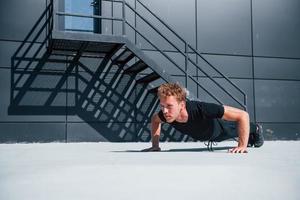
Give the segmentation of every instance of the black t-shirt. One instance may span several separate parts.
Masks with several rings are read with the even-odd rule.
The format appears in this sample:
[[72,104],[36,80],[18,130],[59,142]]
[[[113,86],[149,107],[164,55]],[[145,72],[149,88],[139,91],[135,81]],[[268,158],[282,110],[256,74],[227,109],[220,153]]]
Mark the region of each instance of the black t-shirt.
[[[196,101],[187,101],[186,103],[186,107],[188,115],[188,121],[184,123],[179,122],[175,121],[169,124],[177,130],[184,134],[186,134],[194,138],[194,139],[203,141],[205,140],[209,140],[213,135],[214,119],[218,118],[222,118],[224,114],[224,108],[222,105],[218,105],[213,103],[208,103]],[[161,110],[158,114],[158,115],[161,120],[161,121],[166,122],[166,120]]]

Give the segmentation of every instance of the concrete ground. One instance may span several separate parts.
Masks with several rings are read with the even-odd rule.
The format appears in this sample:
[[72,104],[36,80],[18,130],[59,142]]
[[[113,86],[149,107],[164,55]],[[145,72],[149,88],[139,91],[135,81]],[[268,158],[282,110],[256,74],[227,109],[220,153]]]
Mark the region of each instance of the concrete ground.
[[214,152],[208,152],[203,143],[161,143],[162,152],[138,152],[142,149],[149,147],[150,143],[76,143],[20,144],[0,144],[0,200],[24,200],[28,199],[51,200],[83,200],[101,199],[110,200],[133,199],[150,200],[163,199],[167,200],[232,199],[241,199],[300,200],[300,189],[300,141],[267,141],[262,148],[250,148],[248,154],[233,154],[227,153],[227,149],[237,143],[227,142],[219,143]]

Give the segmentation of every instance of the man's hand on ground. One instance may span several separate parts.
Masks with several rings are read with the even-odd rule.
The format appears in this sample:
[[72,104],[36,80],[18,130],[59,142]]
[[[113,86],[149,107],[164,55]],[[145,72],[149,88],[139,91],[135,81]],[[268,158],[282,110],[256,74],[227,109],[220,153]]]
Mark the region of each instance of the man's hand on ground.
[[228,151],[230,153],[248,153],[247,148],[248,147],[238,147],[240,146],[233,148]]
[[161,148],[159,147],[152,147],[148,148],[141,150],[143,152],[152,152],[161,151]]

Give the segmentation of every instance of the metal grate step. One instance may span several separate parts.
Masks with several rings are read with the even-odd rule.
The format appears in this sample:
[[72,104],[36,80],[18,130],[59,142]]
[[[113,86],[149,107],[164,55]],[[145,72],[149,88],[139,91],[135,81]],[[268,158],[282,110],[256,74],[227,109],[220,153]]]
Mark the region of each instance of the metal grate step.
[[136,74],[144,70],[148,67],[144,62],[140,60],[140,61],[137,62],[125,70],[124,73],[134,73]]
[[155,87],[151,89],[150,88],[149,93],[156,94],[158,90],[159,87]]
[[160,76],[155,72],[154,72],[150,74],[145,76],[144,77],[137,80],[137,83],[149,83],[160,78]]
[[113,62],[115,63],[119,63],[124,64],[131,60],[135,55],[128,49],[127,48],[122,51],[124,52],[122,52],[115,58]]
[[57,39],[53,39],[52,38],[50,48],[51,46],[51,50],[57,50],[61,52],[66,51],[70,51],[74,52],[78,51],[83,44],[87,44],[85,46],[84,52],[88,53],[99,54],[104,54],[109,53],[119,45],[120,44],[101,42],[85,41],[71,40]]

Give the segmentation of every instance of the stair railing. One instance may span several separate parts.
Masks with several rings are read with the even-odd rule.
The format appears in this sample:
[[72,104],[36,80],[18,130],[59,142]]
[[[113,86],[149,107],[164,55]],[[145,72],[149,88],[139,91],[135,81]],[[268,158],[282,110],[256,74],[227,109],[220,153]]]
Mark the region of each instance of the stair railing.
[[[178,68],[179,67],[181,71],[185,74],[185,84],[188,89],[187,85],[188,81],[187,82],[188,77],[194,81],[194,82],[208,93],[216,100],[220,103],[222,103],[214,97],[216,96],[214,95],[213,95],[209,92],[203,87],[200,84],[196,79],[189,74],[187,68],[188,62],[192,63],[192,65],[202,72],[204,74],[220,88],[236,102],[246,110],[247,98],[246,94],[235,84],[227,77],[215,67],[206,59],[201,55],[201,53],[196,50],[173,29],[165,22],[153,12],[143,3],[139,0],[135,0],[163,25],[171,32],[182,42],[184,43],[184,51],[181,50],[172,42],[165,36],[144,17],[134,8],[128,4],[125,0],[121,1],[126,3],[124,4],[146,23],[162,37],[173,47],[181,54],[186,57],[185,58],[185,71],[181,70],[181,69],[178,65],[174,65]],[[213,78],[207,73],[196,63],[189,57],[187,53],[195,53],[198,56],[207,64],[219,74],[223,78],[231,85],[238,90],[238,92],[242,94],[244,103],[241,102],[229,92]],[[137,31],[133,26],[129,26],[132,28],[136,31]],[[166,56],[170,61],[170,57]],[[140,32],[138,34],[142,36]],[[191,50],[191,52],[188,52],[188,50]],[[149,42],[149,40],[146,41]],[[162,53],[162,51],[159,52]]]

